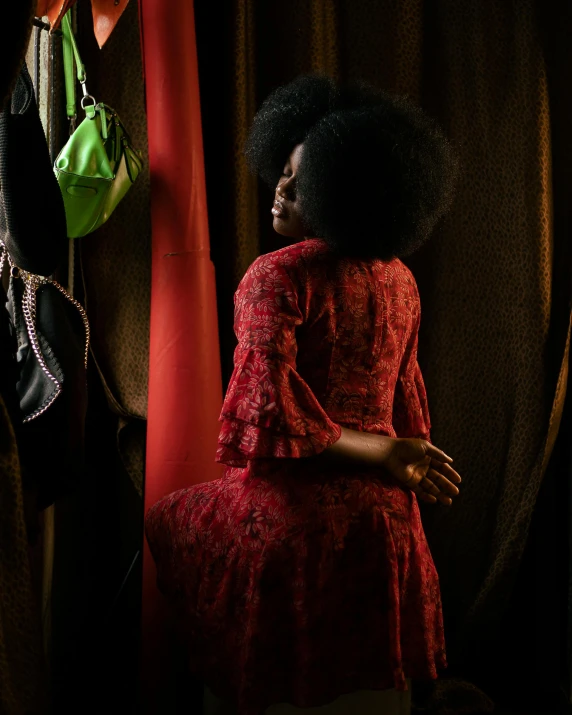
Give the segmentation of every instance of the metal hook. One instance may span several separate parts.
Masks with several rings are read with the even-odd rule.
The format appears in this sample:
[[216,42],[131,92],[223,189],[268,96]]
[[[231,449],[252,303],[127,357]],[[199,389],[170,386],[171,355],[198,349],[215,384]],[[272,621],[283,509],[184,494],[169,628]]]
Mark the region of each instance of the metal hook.
[[33,26],[37,27],[50,33],[57,36],[62,36],[63,34],[62,30],[56,29],[52,30],[51,26],[47,23],[44,23],[40,18],[34,17],[32,21]]

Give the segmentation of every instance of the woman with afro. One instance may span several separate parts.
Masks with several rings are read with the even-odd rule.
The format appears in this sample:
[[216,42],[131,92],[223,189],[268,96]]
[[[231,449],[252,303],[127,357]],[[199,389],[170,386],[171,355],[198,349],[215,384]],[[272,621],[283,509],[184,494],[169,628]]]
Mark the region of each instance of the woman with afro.
[[245,715],[293,713],[306,708],[319,713],[409,713],[409,679],[434,679],[446,665],[439,581],[421,524],[417,499],[450,505],[461,481],[448,456],[430,443],[430,425],[425,388],[417,360],[420,302],[414,277],[400,259],[420,247],[449,206],[457,167],[451,146],[434,122],[410,103],[363,85],[341,87],[325,76],[304,76],[270,94],[255,117],[246,148],[249,164],[276,192],[271,210],[275,232],[289,238],[290,245],[258,258],[248,269],[235,294],[235,329],[238,340],[233,372],[223,405],[217,460],[227,465],[223,479],[175,492],[161,500],[146,516],[146,533],[158,570],[158,584],[176,609],[182,638],[188,646],[191,669],[207,684],[207,711]]

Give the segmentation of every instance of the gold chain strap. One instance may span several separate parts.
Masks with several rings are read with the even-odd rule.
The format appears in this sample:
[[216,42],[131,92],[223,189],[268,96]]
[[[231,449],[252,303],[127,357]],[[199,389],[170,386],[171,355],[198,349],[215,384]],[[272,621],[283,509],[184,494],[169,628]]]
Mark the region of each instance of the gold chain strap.
[[84,363],[87,370],[90,341],[90,327],[86,312],[82,305],[69,294],[64,287],[54,280],[25,271],[16,266],[8,253],[4,244],[0,240],[0,275],[1,277],[6,259],[10,267],[11,277],[23,279],[24,287],[24,293],[22,301],[22,310],[27,331],[32,349],[41,369],[55,386],[56,390],[50,400],[24,419],[25,424],[38,417],[47,411],[61,393],[62,389],[61,383],[50,371],[44,358],[38,338],[36,328],[36,311],[37,291],[40,286],[49,284],[56,288],[69,302],[73,304],[81,315],[85,330],[86,340],[84,354]]

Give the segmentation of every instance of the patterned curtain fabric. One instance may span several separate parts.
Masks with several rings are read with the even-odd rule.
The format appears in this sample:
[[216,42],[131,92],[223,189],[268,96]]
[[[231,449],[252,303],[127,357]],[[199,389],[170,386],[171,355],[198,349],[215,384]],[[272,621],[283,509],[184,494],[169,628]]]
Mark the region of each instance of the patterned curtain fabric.
[[230,375],[234,338],[232,334],[232,295],[247,266],[260,253],[280,247],[270,225],[271,194],[248,173],[241,151],[253,113],[270,90],[303,72],[322,70],[341,78],[361,78],[387,90],[408,95],[444,124],[462,159],[462,177],[454,207],[429,244],[408,261],[419,282],[422,301],[420,359],[428,387],[436,443],[453,456],[464,479],[462,495],[452,509],[424,509],[425,527],[441,578],[451,663],[462,663],[478,642],[488,643],[496,637],[517,573],[539,489],[558,430],[566,388],[570,303],[569,193],[571,188],[571,103],[565,89],[571,65],[566,36],[572,25],[569,8],[561,1],[550,6],[533,0],[408,1],[378,0],[292,0],[287,9],[272,3],[236,0],[226,18],[199,4],[197,18],[212,252],[217,271],[224,376]]
[[38,715],[48,712],[45,664],[43,650],[40,611],[36,593],[32,583],[21,480],[20,464],[13,430],[7,410],[0,399],[0,635],[0,714],[5,715]]
[[119,418],[117,438],[120,455],[138,493],[142,496],[149,360],[149,312],[151,269],[150,263],[151,247],[149,164],[147,146],[147,130],[137,4],[132,2],[126,12],[125,22],[112,37],[104,50],[100,52],[93,35],[88,7],[78,6],[78,42],[88,74],[90,90],[96,98],[114,108],[126,124],[134,145],[143,153],[144,168],[131,190],[117,208],[112,219],[93,234],[78,243],[86,305],[92,328],[92,352],[111,410]]
[[[513,587],[537,497],[558,428],[566,386],[566,349],[570,317],[570,201],[572,154],[572,49],[568,48],[572,21],[567,2],[543,3],[538,0],[434,0],[291,0],[288,6],[251,0],[228,0],[224,3],[195,3],[212,258],[216,266],[222,358],[226,379],[232,363],[232,293],[253,258],[280,245],[270,225],[271,194],[247,171],[241,151],[255,109],[270,90],[303,72],[321,69],[341,78],[362,78],[391,91],[408,94],[443,123],[461,155],[463,174],[454,208],[429,244],[408,262],[419,281],[423,310],[420,352],[434,423],[433,441],[453,455],[464,478],[463,493],[452,509],[424,508],[424,523],[442,582],[450,662],[461,663],[481,639],[486,644],[495,637]],[[149,254],[148,184],[141,178],[108,225],[82,243],[82,261],[96,357],[108,387],[108,398],[127,425],[120,434],[120,447],[139,491],[141,487],[149,318]],[[125,116],[137,145],[144,149],[142,112],[128,112],[131,106],[142,106],[137,25],[117,31],[96,65],[95,42],[89,66],[99,95]],[[81,45],[87,63],[91,53]]]

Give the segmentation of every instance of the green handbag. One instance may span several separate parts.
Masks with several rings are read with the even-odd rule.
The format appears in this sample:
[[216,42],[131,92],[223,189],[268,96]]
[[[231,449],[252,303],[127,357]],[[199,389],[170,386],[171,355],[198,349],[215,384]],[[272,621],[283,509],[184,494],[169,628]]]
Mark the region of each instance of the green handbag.
[[[66,93],[66,110],[71,123],[72,134],[54,162],[54,171],[63,196],[68,238],[78,238],[94,231],[106,221],[139,175],[143,164],[140,153],[134,149],[124,126],[116,112],[106,105],[99,103],[87,92],[85,68],[81,61],[71,26],[70,10],[62,19],[64,68]],[[76,108],[74,66],[74,56],[77,67],[77,77],[84,93],[80,103],[87,117],[75,128]]]

